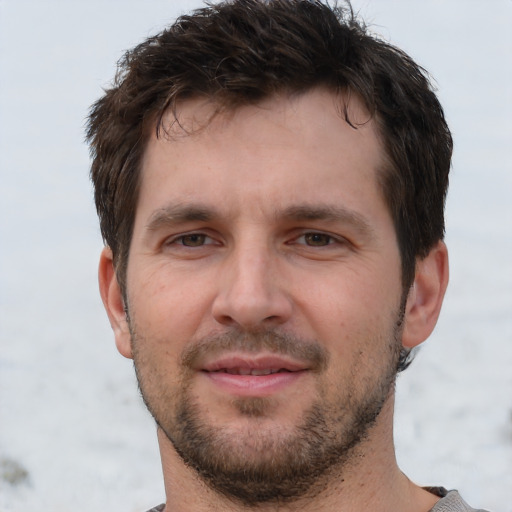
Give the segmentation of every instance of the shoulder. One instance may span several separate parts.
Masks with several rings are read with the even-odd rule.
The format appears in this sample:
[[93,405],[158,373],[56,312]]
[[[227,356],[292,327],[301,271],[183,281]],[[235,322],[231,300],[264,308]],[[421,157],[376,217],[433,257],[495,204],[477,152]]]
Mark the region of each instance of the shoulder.
[[462,498],[456,490],[448,491],[442,488],[430,488],[429,491],[440,496],[441,498],[431,510],[430,512],[488,512],[482,509],[475,509],[469,506]]

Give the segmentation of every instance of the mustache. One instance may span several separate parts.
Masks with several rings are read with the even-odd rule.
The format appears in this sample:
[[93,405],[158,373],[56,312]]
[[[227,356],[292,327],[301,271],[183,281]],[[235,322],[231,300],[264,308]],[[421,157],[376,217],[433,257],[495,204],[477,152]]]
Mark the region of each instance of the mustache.
[[306,363],[311,370],[320,372],[327,367],[329,359],[329,352],[315,340],[306,340],[290,334],[279,333],[275,331],[267,331],[255,333],[234,330],[225,333],[207,336],[193,342],[183,350],[180,360],[182,367],[192,369],[206,356],[212,356],[233,351],[240,351],[248,353],[256,353],[265,351],[290,357]]

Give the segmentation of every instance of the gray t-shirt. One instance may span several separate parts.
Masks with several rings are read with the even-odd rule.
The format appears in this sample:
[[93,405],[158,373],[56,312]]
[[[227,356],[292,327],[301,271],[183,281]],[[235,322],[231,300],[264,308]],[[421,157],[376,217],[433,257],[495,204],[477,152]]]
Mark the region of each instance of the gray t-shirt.
[[[430,488],[425,488],[430,492],[441,497],[441,498],[431,510],[430,512],[488,512],[482,509],[475,509],[470,507],[460,496],[456,490],[448,491],[441,487],[432,487]],[[148,512],[161,512],[164,510],[165,504],[163,504],[149,510]]]
[[456,490],[448,491],[440,486],[436,488],[425,488],[430,492],[441,497],[441,498],[431,510],[430,512],[488,512],[482,509],[475,509],[471,507],[464,501]]

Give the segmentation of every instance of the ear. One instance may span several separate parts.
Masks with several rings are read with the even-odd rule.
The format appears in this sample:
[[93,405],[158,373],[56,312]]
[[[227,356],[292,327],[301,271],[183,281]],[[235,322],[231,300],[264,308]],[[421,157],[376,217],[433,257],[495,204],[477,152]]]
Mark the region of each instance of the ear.
[[112,251],[109,247],[105,247],[102,252],[100,258],[98,274],[100,294],[114,333],[117,348],[124,357],[132,359],[131,339],[127,317],[124,306],[124,302],[119,284],[116,275],[114,267]]
[[441,308],[449,277],[448,260],[448,253],[445,243],[440,241],[432,249],[426,257],[417,261],[414,283],[409,291],[405,309],[404,326],[402,341],[403,347],[412,348],[425,341],[432,332],[437,322]]

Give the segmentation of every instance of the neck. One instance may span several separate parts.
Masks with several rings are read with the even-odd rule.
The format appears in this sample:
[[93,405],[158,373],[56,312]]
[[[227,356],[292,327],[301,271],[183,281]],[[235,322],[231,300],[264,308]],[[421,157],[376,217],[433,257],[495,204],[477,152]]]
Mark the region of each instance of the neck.
[[163,468],[166,497],[166,512],[177,510],[181,512],[239,512],[243,511],[260,512],[280,511],[323,512],[338,510],[345,512],[358,512],[362,510],[384,512],[427,512],[433,507],[438,498],[412,483],[399,469],[395,457],[393,438],[393,397],[391,395],[366,439],[355,448],[349,461],[340,469],[334,469],[317,487],[314,492],[293,502],[271,502],[248,507],[217,493],[201,480],[193,469],[185,465],[164,433],[159,428],[158,435]]

